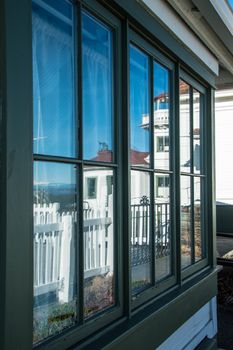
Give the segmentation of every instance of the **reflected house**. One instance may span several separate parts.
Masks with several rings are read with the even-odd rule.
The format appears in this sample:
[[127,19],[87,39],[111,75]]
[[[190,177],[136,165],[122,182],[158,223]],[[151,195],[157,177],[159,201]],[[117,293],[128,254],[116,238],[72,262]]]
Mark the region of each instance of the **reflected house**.
[[[77,211],[68,203],[74,187],[63,184],[54,184],[38,185],[34,195],[34,288],[35,304],[39,306],[39,318],[43,308],[42,295],[45,304],[54,303],[56,299],[63,303],[69,303],[75,298],[75,282],[74,275],[75,253],[74,249],[75,239],[75,229],[77,221]],[[106,277],[107,283],[106,288],[109,290],[113,275],[113,222],[114,218],[113,211],[113,171],[106,168],[96,166],[84,168],[83,218],[84,222],[84,276],[86,283],[86,292],[95,282],[97,277],[102,278]],[[132,228],[137,227],[137,232],[132,232],[132,237],[137,236],[136,245],[142,246],[149,243],[149,238],[143,239],[146,235],[143,229],[149,226],[149,215],[147,203],[140,202],[135,220],[132,224]],[[134,163],[140,165],[147,163],[148,153],[131,150],[131,158]],[[93,161],[106,162],[112,157],[112,152],[105,147],[99,150]],[[143,178],[138,177],[133,180],[132,195],[135,200],[139,197],[138,191],[143,185]],[[86,313],[91,315],[93,306],[93,300],[87,300]],[[143,260],[137,261],[141,254],[139,250],[134,257],[134,264],[144,264]],[[55,200],[60,200],[63,191],[63,206]],[[146,216],[138,215],[142,209],[143,213],[146,207]],[[132,205],[132,211],[134,215],[136,206]],[[99,299],[100,307],[104,307]],[[102,293],[106,293],[106,290],[102,289]]]
[[[180,170],[181,174],[188,174],[191,170],[191,166],[194,174],[199,174],[201,170],[201,166],[200,161],[201,157],[200,152],[201,146],[200,123],[200,93],[194,90],[193,97],[193,119],[192,130],[189,122],[190,106],[190,93],[189,86],[182,79],[179,86],[180,94],[180,127],[179,131],[180,137]],[[184,267],[190,265],[191,246],[192,236],[190,222],[191,211],[194,210],[194,230],[196,257],[197,261],[201,259],[203,247],[201,242],[202,238],[201,218],[200,214],[201,210],[201,184],[200,179],[196,178],[193,185],[187,176],[182,178],[180,196],[181,206],[180,210],[181,214],[181,245],[182,263]],[[170,127],[169,96],[168,92],[163,92],[154,97],[154,158],[155,168],[162,169],[167,169],[171,161],[169,157],[169,150],[171,146]],[[157,253],[160,258],[169,254],[170,218],[169,207],[170,197],[170,176],[159,173],[155,175],[155,210],[156,230],[155,234],[157,249]],[[148,114],[142,115],[142,123],[140,127],[148,131],[150,127],[150,118]],[[192,190],[194,193],[194,202],[192,205]],[[140,178],[139,171],[134,175]],[[150,162],[149,155],[146,162]],[[169,265],[169,260],[164,263]],[[190,147],[194,150],[190,153]],[[191,154],[193,163],[191,165]],[[161,265],[159,269],[164,269]],[[134,192],[134,184],[132,187]]]
[[[160,169],[165,169],[169,168],[169,161],[170,163],[169,154],[170,141],[169,128],[170,123],[169,118],[169,97],[168,93],[164,92],[154,98],[154,158],[155,168]],[[156,181],[155,198],[158,204],[160,200],[164,201],[169,195],[169,176],[161,175],[156,175]],[[146,130],[150,129],[149,128],[149,115],[143,115],[141,127]],[[148,160],[149,163],[149,157]]]

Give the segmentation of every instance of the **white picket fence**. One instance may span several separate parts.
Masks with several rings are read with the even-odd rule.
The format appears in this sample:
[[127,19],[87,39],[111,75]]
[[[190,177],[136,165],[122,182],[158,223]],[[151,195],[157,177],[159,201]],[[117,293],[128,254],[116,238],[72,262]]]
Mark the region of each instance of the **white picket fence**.
[[[75,271],[75,257],[76,247],[75,226],[77,223],[76,213],[72,212],[60,212],[60,207],[58,203],[52,203],[48,205],[34,204],[34,296],[38,296],[50,292],[58,292],[58,297],[60,301],[67,302],[73,298]],[[112,208],[108,208],[94,209],[90,208],[84,210],[84,278],[91,277],[113,271],[113,249]]]

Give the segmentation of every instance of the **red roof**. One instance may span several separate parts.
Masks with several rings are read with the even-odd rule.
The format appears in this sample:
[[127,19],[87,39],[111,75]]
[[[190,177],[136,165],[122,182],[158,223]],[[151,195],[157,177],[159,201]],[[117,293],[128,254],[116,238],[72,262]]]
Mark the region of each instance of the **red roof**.
[[148,158],[149,152],[142,152],[131,149],[131,164],[137,165],[141,165],[148,164],[148,161],[146,161],[147,156]]
[[157,100],[164,100],[168,98],[169,97],[168,93],[163,93],[159,94],[159,95],[154,97],[155,102]]
[[183,81],[181,80],[180,79],[179,88],[180,93],[187,93],[189,89],[189,85]]
[[[187,93],[189,89],[189,85],[185,83],[185,82],[181,80],[179,84],[179,90],[181,94]],[[162,93],[158,94],[160,95],[154,97],[155,102],[157,100],[164,100],[168,98],[169,98],[169,94],[166,92]]]
[[102,151],[98,151],[98,153],[96,157],[92,158],[93,161],[106,162],[111,162],[112,160],[112,151],[108,150],[100,150]]
[[[138,165],[144,165],[149,163],[145,160],[148,157],[149,153],[147,152],[142,152],[135,150],[132,149],[131,152],[131,164]],[[98,151],[98,155],[96,157],[92,158],[93,161],[106,162],[111,162],[112,160],[112,151],[108,150],[100,150],[102,151]]]

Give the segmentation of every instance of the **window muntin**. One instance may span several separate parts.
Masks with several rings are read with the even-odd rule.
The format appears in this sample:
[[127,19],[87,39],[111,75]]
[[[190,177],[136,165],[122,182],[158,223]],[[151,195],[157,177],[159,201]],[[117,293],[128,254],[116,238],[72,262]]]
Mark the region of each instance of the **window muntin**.
[[89,14],[83,11],[82,16],[82,54],[83,84],[82,89],[83,99],[83,149],[84,159],[107,162],[111,162],[113,159],[113,87],[113,34],[111,29]]

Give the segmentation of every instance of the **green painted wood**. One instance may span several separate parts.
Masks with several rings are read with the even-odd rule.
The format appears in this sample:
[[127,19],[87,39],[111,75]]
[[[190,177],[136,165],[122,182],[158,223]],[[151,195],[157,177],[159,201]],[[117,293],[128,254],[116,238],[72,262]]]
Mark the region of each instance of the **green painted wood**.
[[32,49],[31,26],[31,0],[1,0],[0,5],[0,17],[1,28],[0,32],[1,54],[0,78],[1,82],[1,131],[2,135],[1,140],[1,162],[1,193],[0,197],[1,227],[1,293],[1,302],[5,303],[1,310],[1,349],[8,350],[16,349],[21,350],[31,349],[32,340],[32,298],[33,294],[32,279],[33,270],[32,247],[33,232],[32,217],[32,128]]

